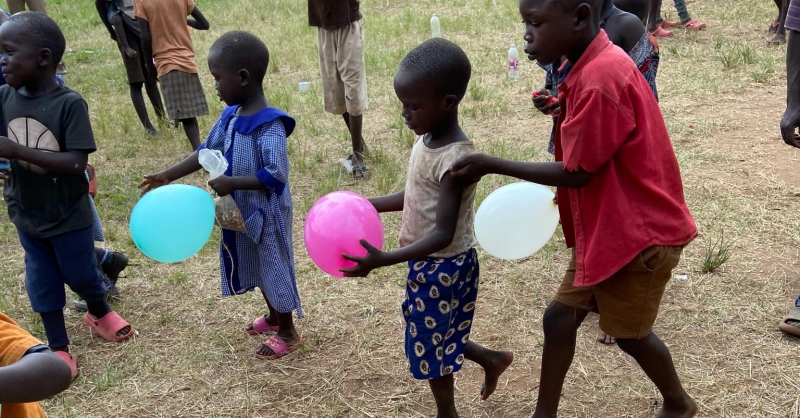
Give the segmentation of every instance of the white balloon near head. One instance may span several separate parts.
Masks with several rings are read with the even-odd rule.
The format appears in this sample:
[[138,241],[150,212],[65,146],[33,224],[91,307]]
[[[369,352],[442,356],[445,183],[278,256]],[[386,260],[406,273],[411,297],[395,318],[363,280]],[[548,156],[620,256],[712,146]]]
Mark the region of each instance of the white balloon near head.
[[558,225],[559,215],[557,205],[553,202],[554,194],[550,189],[538,184],[526,182],[520,182],[504,186],[491,193],[482,203],[476,212],[475,221],[475,233],[480,246],[491,255],[500,259],[513,260],[528,257],[543,247],[553,235]]

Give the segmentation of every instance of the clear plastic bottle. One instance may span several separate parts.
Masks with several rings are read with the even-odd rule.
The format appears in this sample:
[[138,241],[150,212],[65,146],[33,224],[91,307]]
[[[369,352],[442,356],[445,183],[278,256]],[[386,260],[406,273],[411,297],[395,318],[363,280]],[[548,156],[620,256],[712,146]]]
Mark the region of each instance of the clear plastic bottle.
[[517,82],[519,78],[518,62],[519,60],[519,53],[514,43],[512,43],[510,48],[508,51],[508,76],[509,80],[513,82]]
[[440,24],[438,16],[434,13],[431,18],[430,22],[431,28],[431,38],[434,38],[441,37],[441,31]]

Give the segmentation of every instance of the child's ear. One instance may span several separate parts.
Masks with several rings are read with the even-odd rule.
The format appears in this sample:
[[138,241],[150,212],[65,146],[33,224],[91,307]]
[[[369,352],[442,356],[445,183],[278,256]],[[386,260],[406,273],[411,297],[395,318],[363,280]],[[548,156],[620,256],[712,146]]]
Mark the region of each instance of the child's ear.
[[445,96],[445,109],[449,111],[454,110],[457,106],[459,102],[459,100],[457,96],[453,94],[450,94]]
[[243,68],[239,70],[240,84],[241,86],[245,86],[248,85],[251,79],[251,76],[248,70]]
[[576,31],[582,31],[592,27],[594,18],[593,13],[592,6],[587,3],[582,3],[578,5],[575,11],[575,27]]
[[45,67],[51,64],[52,60],[52,51],[48,48],[43,48],[40,50],[39,57],[39,61],[38,65],[44,67]]

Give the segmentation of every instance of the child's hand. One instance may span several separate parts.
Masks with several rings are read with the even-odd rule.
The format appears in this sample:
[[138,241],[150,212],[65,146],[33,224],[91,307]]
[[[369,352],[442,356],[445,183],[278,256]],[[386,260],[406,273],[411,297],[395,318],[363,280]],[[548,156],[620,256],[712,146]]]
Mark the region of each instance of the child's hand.
[[10,159],[16,158],[17,150],[20,145],[15,142],[4,136],[0,136],[0,157]]
[[159,187],[169,184],[171,180],[169,180],[164,172],[160,172],[158,173],[144,176],[144,181],[138,185],[138,189],[142,189],[141,194],[143,195],[152,190]]
[[461,158],[452,165],[449,170],[451,174],[452,179],[460,181],[478,181],[483,176],[492,172],[491,167],[491,157],[487,155],[478,153],[472,153]]
[[235,183],[233,178],[225,175],[222,175],[218,177],[209,181],[208,184],[217,194],[219,196],[224,196],[228,195],[236,190]]
[[560,111],[558,99],[552,96],[544,89],[539,89],[541,90],[532,92],[532,99],[533,103],[537,110],[541,112],[546,115],[557,115]]
[[10,161],[4,158],[0,158],[0,186],[2,186],[6,183],[4,182],[9,179],[9,175],[11,171]]
[[351,268],[342,269],[340,270],[344,275],[346,277],[366,277],[372,270],[381,267],[383,267],[388,264],[384,261],[385,253],[375,247],[365,240],[361,238],[360,243],[367,250],[367,254],[363,257],[357,257],[346,254],[342,254],[342,257],[350,261],[356,262],[358,264]]

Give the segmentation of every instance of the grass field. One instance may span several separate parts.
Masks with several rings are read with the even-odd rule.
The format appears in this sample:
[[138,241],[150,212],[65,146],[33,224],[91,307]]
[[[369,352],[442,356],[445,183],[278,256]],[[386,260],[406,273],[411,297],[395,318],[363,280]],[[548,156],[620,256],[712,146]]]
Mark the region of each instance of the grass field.
[[[436,412],[427,385],[410,378],[402,350],[402,320],[398,306],[404,291],[404,266],[386,268],[365,279],[345,281],[328,277],[312,265],[302,244],[303,218],[314,201],[329,191],[349,189],[371,197],[401,189],[413,135],[404,127],[392,86],[392,77],[403,54],[428,37],[430,14],[440,15],[443,36],[461,45],[473,63],[473,77],[461,109],[463,126],[483,152],[523,160],[549,160],[546,147],[551,121],[533,110],[528,92],[543,85],[543,73],[533,62],[522,62],[520,83],[505,81],[506,52],[511,41],[521,45],[522,28],[514,0],[363,0],[370,107],[364,118],[365,137],[371,147],[371,179],[352,182],[335,162],[347,153],[348,135],[341,119],[323,112],[316,48],[316,31],[308,26],[304,0],[197,0],[211,24],[211,31],[191,33],[212,115],[199,120],[204,135],[221,111],[205,61],[211,43],[226,30],[245,29],[262,37],[273,55],[265,90],[273,104],[295,116],[299,125],[289,142],[295,210],[294,237],[299,287],[307,317],[296,322],[307,343],[301,351],[277,362],[258,361],[252,354],[261,339],[246,336],[240,329],[266,308],[258,293],[222,300],[219,289],[217,233],[201,253],[182,264],[164,265],[146,259],[134,246],[126,227],[142,175],[165,168],[185,157],[190,148],[182,132],[164,125],[162,138],[145,137],[130,103],[120,57],[89,0],[51,0],[47,7],[67,35],[67,83],[88,101],[99,150],[89,160],[97,167],[100,185],[98,204],[108,240],[105,246],[131,254],[133,264],[120,281],[122,297],[114,306],[138,330],[136,336],[126,344],[110,344],[91,334],[76,311],[68,307],[66,317],[74,351],[79,357],[81,375],[67,392],[43,403],[50,417],[267,417],[290,416],[337,417],[432,417]],[[796,174],[800,153],[782,144],[777,128],[785,103],[785,47],[768,48],[766,29],[777,13],[771,0],[701,0],[688,3],[693,16],[710,24],[701,34],[678,31],[673,38],[660,41],[662,59],[658,79],[662,107],[681,166],[687,199],[702,235],[688,247],[676,272],[689,278],[670,282],[655,329],[669,346],[684,385],[699,404],[699,417],[800,417],[800,344],[776,329],[800,289],[798,250],[800,239],[800,183]],[[472,338],[483,345],[515,351],[516,358],[490,401],[479,401],[482,372],[470,363],[456,376],[456,397],[464,417],[523,417],[531,414],[535,405],[543,340],[541,317],[561,278],[569,255],[559,237],[534,256],[518,262],[503,262],[482,254],[483,283]],[[596,344],[597,317],[593,315],[579,332],[576,358],[563,390],[562,417],[651,417],[659,408],[660,396],[631,359],[616,348]],[[31,311],[23,285],[23,253],[4,210],[0,224],[0,309],[44,340],[39,317]],[[384,216],[388,247],[395,248],[400,216]],[[492,176],[480,183],[478,200],[510,180]],[[712,272],[714,254],[719,247],[730,248],[730,259]],[[202,187],[208,175],[200,172],[184,181]],[[299,81],[311,81],[311,93],[298,93]],[[664,1],[666,17],[676,17],[669,1]]]

